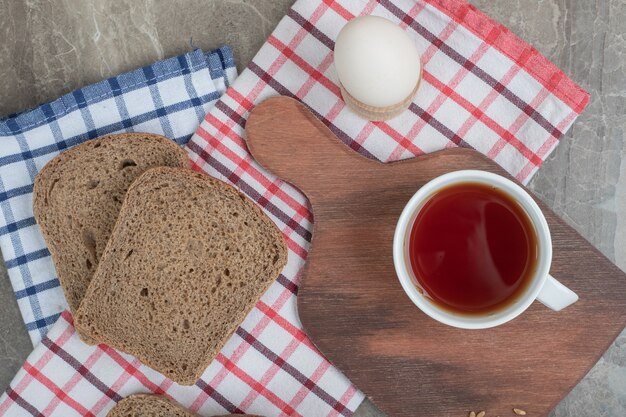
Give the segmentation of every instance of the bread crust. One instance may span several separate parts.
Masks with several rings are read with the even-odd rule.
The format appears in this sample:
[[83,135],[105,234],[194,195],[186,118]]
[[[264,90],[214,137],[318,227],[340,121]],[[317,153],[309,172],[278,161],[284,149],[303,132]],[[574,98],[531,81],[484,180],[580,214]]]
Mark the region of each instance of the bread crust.
[[[199,415],[185,409],[166,396],[153,394],[133,394],[123,399],[112,408],[107,415],[107,417],[142,417],[146,416],[155,417],[199,417]],[[221,417],[260,417],[255,415],[241,415],[229,414]],[[161,414],[154,411],[161,411]],[[146,414],[151,411],[153,414]]]

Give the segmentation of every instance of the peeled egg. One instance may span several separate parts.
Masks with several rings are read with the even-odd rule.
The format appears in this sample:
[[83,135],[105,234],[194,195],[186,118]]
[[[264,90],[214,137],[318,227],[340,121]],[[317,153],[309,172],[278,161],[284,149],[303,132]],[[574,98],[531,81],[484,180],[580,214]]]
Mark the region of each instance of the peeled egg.
[[372,120],[383,120],[394,116],[406,109],[413,99],[421,78],[421,62],[415,43],[401,27],[384,18],[376,16],[362,16],[352,20],[343,27],[337,37],[334,50],[334,62],[345,101],[360,114],[366,116]]

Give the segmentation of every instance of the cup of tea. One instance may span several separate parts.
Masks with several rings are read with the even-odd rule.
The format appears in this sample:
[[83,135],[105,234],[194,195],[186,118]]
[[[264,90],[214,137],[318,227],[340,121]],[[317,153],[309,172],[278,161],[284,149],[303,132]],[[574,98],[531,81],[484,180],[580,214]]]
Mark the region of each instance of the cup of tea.
[[558,311],[576,302],[579,297],[549,274],[552,257],[552,243],[547,221],[533,198],[519,185],[499,175],[480,170],[463,170],[448,173],[433,179],[418,190],[405,206],[396,227],[393,244],[393,255],[396,272],[403,288],[413,303],[429,316],[442,323],[456,327],[470,329],[490,328],[512,320],[528,308],[536,299],[554,311]]

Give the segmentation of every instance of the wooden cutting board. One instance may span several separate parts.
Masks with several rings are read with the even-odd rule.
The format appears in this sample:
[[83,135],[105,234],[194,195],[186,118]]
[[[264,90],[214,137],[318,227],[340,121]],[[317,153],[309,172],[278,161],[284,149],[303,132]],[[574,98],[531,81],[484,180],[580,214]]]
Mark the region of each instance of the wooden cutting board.
[[463,417],[471,410],[487,410],[487,416],[513,416],[512,407],[523,409],[532,417],[545,416],[589,370],[626,324],[626,275],[538,200],[549,224],[554,242],[554,257],[551,273],[580,295],[580,301],[560,312],[553,312],[537,302],[517,319],[494,329],[471,331],[447,327],[429,318],[413,305],[400,286],[394,270],[392,258],[392,239],[396,222],[405,204],[421,185],[435,177],[454,170],[481,169],[512,178],[495,163],[475,151],[460,148],[447,150],[401,162],[384,164],[364,158],[343,144],[301,104],[291,99],[279,97],[269,99],[255,108],[247,121],[246,130],[249,149],[260,164],[304,192],[312,204],[314,223],[312,247],[305,265],[303,282],[298,295],[298,310],[305,329],[317,347],[389,416]]

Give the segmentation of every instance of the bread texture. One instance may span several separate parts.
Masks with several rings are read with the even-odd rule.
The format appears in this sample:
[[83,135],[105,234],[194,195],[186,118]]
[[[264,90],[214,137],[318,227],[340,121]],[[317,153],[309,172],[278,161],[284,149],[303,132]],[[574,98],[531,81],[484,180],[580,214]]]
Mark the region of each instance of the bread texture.
[[198,415],[187,410],[176,404],[168,398],[160,395],[142,394],[135,394],[123,399],[112,408],[107,415],[107,417],[199,417]]
[[[136,394],[123,399],[112,408],[107,415],[107,417],[199,417],[198,415],[187,410],[176,404],[165,396],[148,394]],[[259,417],[250,415],[236,415],[231,414],[222,417]]]
[[127,189],[135,179],[147,169],[158,166],[189,167],[187,153],[173,141],[159,135],[144,133],[124,133],[91,140],[62,153],[47,163],[35,178],[33,194],[33,212],[50,252],[63,290],[71,311],[76,312],[91,280],[113,229]]
[[77,313],[75,323],[78,330],[97,341],[134,355],[143,362],[180,384],[193,384],[286,264],[287,250],[282,235],[271,220],[251,201],[233,187],[212,177],[189,170],[162,167],[148,170],[134,182],[128,191],[114,230],[86,295]]

